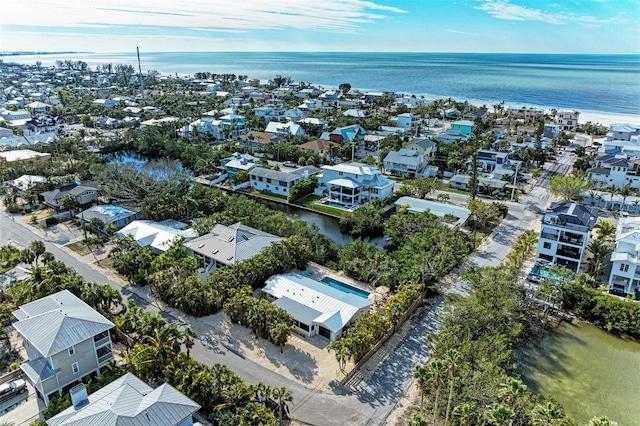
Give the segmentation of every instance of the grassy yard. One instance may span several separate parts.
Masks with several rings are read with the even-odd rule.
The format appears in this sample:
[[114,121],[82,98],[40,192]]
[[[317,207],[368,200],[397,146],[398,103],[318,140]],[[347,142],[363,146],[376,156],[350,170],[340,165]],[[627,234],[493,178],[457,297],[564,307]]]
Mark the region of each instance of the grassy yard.
[[79,241],[79,242],[70,243],[65,246],[66,247],[75,252],[83,256],[88,254],[91,253],[90,249],[85,245],[83,241]]
[[346,212],[346,210],[325,205],[317,203],[317,201],[321,200],[323,197],[315,195],[309,195],[296,201],[296,204],[301,205],[314,210],[337,216],[343,216]]

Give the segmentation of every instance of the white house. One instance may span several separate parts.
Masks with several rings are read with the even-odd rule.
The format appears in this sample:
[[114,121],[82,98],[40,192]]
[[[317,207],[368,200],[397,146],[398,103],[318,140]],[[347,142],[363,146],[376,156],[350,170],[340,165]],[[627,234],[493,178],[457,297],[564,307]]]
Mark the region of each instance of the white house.
[[255,157],[249,154],[242,154],[236,151],[232,156],[221,160],[221,168],[227,172],[229,176],[231,176],[239,172],[245,171],[249,171],[255,168],[259,167],[258,158]]
[[427,165],[427,161],[424,155],[418,153],[417,151],[408,149],[401,149],[398,151],[390,151],[383,161],[385,172],[397,176],[405,176],[412,178],[422,175]]
[[625,123],[623,124],[612,124],[609,131],[606,136],[608,141],[633,141],[638,142],[638,138],[640,135],[640,125],[634,124]]
[[296,136],[300,136],[305,134],[304,130],[301,125],[295,123],[291,121],[285,123],[281,123],[272,121],[268,123],[265,129],[265,133],[284,136],[289,135]]
[[315,191],[315,195],[326,195],[330,201],[345,205],[359,205],[370,201],[374,199],[385,199],[392,196],[393,182],[382,176],[376,167],[360,163],[354,162],[352,163],[345,163],[332,166],[322,166],[322,175],[319,176],[318,186]]
[[20,366],[39,396],[48,404],[51,395],[60,394],[64,388],[95,372],[99,373],[100,369],[113,360],[112,344],[109,331],[115,325],[66,289],[21,306],[13,314],[18,321],[13,324],[22,337],[28,360]]
[[92,105],[100,107],[103,107],[108,109],[113,108],[118,105],[118,102],[114,100],[110,99],[97,99],[92,102]]
[[260,107],[254,109],[255,116],[260,118],[267,122],[274,120],[278,121],[282,114],[282,110],[273,106],[268,105]]
[[194,426],[193,416],[201,406],[171,386],[165,383],[154,389],[131,373],[127,373],[119,378],[95,392],[89,395],[84,384],[80,384],[70,389],[72,406],[66,409],[50,419],[46,422],[48,426],[87,426],[108,425],[129,426],[152,425],[175,426]]
[[408,128],[417,127],[420,123],[420,115],[409,113],[404,113],[397,116],[397,127]]
[[580,113],[578,111],[568,110],[562,110],[557,112],[557,123],[561,130],[566,131],[572,132],[577,130],[578,125],[578,121]]
[[625,295],[640,296],[640,219],[637,217],[621,217],[618,222],[615,239],[615,249],[611,255],[611,270],[608,285],[610,291],[614,293]]
[[467,220],[471,213],[469,209],[451,204],[438,202],[430,200],[421,199],[405,196],[400,198],[394,203],[397,211],[406,206],[408,212],[413,213],[421,213],[427,211],[437,216],[446,219],[447,215],[456,221],[454,222],[447,222],[445,219],[445,224],[453,226],[462,226]]
[[147,220],[135,220],[115,234],[119,237],[130,236],[136,243],[142,247],[151,247],[156,254],[161,254],[170,248],[177,242],[183,240],[189,240],[198,236],[196,231],[192,229],[179,229],[173,226],[169,226],[162,222],[158,222]]
[[547,210],[542,220],[542,225],[537,250],[537,257],[551,264],[567,268],[575,272],[579,271],[591,232],[598,218],[597,208],[589,207],[574,203],[554,203]]
[[260,191],[272,193],[288,197],[292,186],[297,182],[319,173],[321,170],[313,166],[306,166],[285,172],[261,168],[254,168],[249,174],[251,187]]
[[344,328],[357,320],[363,313],[368,311],[373,302],[368,299],[366,294],[359,295],[336,289],[323,282],[319,282],[297,273],[289,273],[270,277],[262,291],[273,299],[273,304],[285,310],[293,317],[296,331],[309,337],[319,335],[334,341],[340,338]]
[[228,226],[218,224],[207,234],[182,244],[196,255],[202,257],[205,267],[199,272],[204,275],[213,271],[219,267],[250,259],[272,244],[281,241],[283,238],[238,223]]

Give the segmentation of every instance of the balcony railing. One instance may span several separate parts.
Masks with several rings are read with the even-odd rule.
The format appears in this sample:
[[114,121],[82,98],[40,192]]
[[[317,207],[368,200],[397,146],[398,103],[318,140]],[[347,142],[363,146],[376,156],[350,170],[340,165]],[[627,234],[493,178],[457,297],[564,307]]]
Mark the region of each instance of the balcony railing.
[[581,237],[577,238],[575,237],[569,236],[565,235],[560,235],[560,241],[564,243],[568,243],[569,244],[582,246],[583,242],[583,238]]
[[548,233],[543,232],[541,235],[541,236],[543,239],[557,241],[558,237],[558,234]]
[[113,353],[110,351],[101,356],[98,356],[98,364],[101,365],[102,365],[112,360],[113,360]]
[[107,336],[100,339],[101,340],[94,341],[95,347],[95,348],[99,348],[103,346],[104,346],[110,342],[110,337],[108,334]]
[[576,249],[566,248],[567,247],[562,247],[557,250],[556,255],[564,257],[566,257],[574,259],[578,259],[582,256],[580,256],[580,251]]

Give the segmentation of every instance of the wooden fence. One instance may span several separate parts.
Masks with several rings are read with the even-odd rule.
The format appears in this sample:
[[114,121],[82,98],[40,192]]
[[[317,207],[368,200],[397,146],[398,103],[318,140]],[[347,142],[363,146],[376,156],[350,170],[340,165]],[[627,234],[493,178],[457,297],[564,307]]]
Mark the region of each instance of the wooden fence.
[[13,381],[20,378],[24,375],[24,373],[20,368],[16,370],[8,373],[0,377],[0,384],[1,384]]
[[407,310],[399,320],[381,339],[357,364],[341,379],[339,383],[344,386],[366,363],[395,333],[399,327],[403,325],[405,321],[409,318],[420,305],[422,305],[425,294],[421,293],[420,295]]

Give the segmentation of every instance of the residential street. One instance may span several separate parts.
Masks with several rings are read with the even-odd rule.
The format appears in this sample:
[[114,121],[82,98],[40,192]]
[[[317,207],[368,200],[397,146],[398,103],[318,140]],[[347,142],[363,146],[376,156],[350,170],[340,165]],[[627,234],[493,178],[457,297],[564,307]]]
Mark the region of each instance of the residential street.
[[[438,331],[443,298],[440,299],[431,310],[419,320],[397,347],[389,349],[382,364],[370,377],[359,384],[356,391],[352,392],[346,388],[330,383],[333,394],[321,393],[318,388],[309,389],[227,349],[222,342],[197,342],[191,353],[198,361],[210,365],[219,362],[227,365],[243,379],[251,383],[261,381],[273,386],[285,386],[293,391],[294,401],[290,406],[292,417],[313,425],[381,425],[413,380],[413,369],[416,364],[425,362],[430,355],[425,336]],[[508,202],[510,209],[509,216],[475,252],[464,262],[467,267],[498,266],[510,251],[511,243],[519,233],[532,227],[546,207],[550,196],[543,186],[551,175],[567,173],[572,162],[571,154],[567,153],[555,163],[549,164],[529,194],[522,196],[519,204]],[[122,292],[125,299],[132,298],[139,305],[152,312],[160,312],[167,320],[184,325],[190,323],[196,330],[208,326],[199,319],[188,317],[173,309],[160,310],[146,289],[123,287],[60,247],[67,242],[56,236],[47,236],[34,232],[31,227],[2,213],[0,217],[0,245],[12,242],[26,247],[35,239],[44,240],[47,249],[57,258],[73,268],[87,280],[110,285]],[[467,289],[464,282],[455,280],[446,292],[466,293]]]

